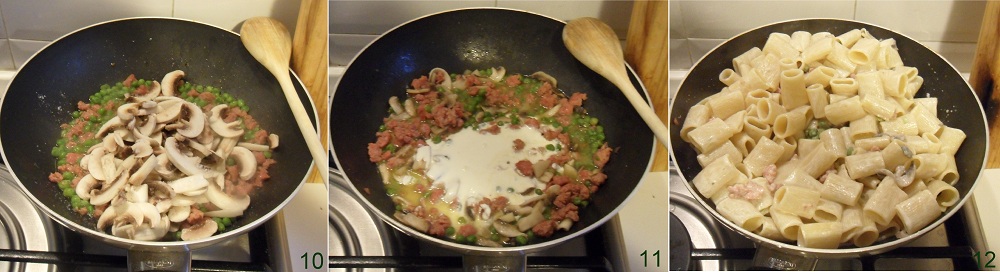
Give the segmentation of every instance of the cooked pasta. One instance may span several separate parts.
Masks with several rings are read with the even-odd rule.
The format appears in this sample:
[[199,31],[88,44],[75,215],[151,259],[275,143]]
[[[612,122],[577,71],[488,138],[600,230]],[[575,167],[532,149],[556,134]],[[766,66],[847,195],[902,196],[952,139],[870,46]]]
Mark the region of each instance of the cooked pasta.
[[705,168],[691,181],[700,194],[712,200],[723,217],[746,229],[768,238],[814,248],[861,247],[872,245],[881,237],[901,237],[922,230],[959,201],[960,196],[954,185],[959,178],[954,156],[967,136],[964,132],[944,124],[938,116],[938,98],[928,97],[915,98],[924,81],[917,69],[903,64],[894,39],[878,40],[862,28],[839,34],[798,32],[790,34],[772,33],[762,48],[754,47],[733,59],[733,68],[722,71],[718,77],[727,87],[691,108],[681,131],[681,137],[699,152],[698,161]]

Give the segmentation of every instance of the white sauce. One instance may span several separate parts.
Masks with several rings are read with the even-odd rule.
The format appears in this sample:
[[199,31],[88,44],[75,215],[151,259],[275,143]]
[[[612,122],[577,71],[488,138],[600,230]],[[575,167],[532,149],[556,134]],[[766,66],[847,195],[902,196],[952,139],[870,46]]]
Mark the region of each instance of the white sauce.
[[[428,141],[428,145],[419,148],[414,156],[414,160],[427,162],[426,176],[433,180],[433,186],[445,188],[444,201],[458,200],[462,207],[458,210],[464,210],[466,204],[478,203],[483,197],[493,197],[504,196],[514,205],[522,203],[525,197],[519,194],[531,188],[544,188],[545,184],[532,177],[522,176],[517,170],[515,165],[518,161],[526,159],[532,162],[546,159],[557,151],[547,151],[546,145],[558,145],[557,141],[546,140],[539,129],[523,126],[518,129],[513,129],[506,125],[501,127],[500,133],[495,135],[467,128],[463,129],[437,144]],[[514,139],[520,139],[525,142],[525,147],[520,151],[514,151]]]

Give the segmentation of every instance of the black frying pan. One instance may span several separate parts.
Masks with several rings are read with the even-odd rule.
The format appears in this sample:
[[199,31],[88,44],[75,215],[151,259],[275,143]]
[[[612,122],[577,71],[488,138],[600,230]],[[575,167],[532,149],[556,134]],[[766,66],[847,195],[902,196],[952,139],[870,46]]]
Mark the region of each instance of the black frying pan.
[[[564,22],[548,17],[521,11],[491,8],[456,10],[427,16],[401,25],[375,40],[352,61],[339,83],[330,110],[331,141],[336,163],[372,210],[389,223],[411,235],[453,248],[489,251],[519,251],[551,245],[579,235],[600,225],[614,214],[631,194],[650,164],[653,147],[653,134],[615,86],[577,61],[566,49],[561,38]],[[368,160],[367,144],[375,141],[375,134],[387,114],[389,96],[406,96],[405,91],[411,80],[427,74],[435,66],[457,74],[467,69],[479,69],[504,66],[509,73],[528,74],[542,70],[558,80],[560,89],[567,93],[584,92],[589,97],[583,104],[590,114],[600,119],[610,146],[616,149],[605,169],[608,180],[593,197],[589,206],[580,211],[581,220],[568,231],[557,232],[551,237],[535,244],[516,248],[490,249],[453,243],[414,231],[392,218],[396,206],[386,194],[375,164]],[[637,89],[644,90],[633,73],[629,75]]]
[[[196,22],[169,18],[137,18],[105,22],[81,29],[56,40],[31,58],[17,73],[9,85],[0,109],[0,147],[7,165],[15,177],[38,206],[57,221],[70,228],[120,246],[179,246],[195,249],[247,231],[270,218],[287,202],[302,183],[311,165],[309,153],[276,79],[245,50],[237,34],[221,28]],[[139,242],[115,237],[94,230],[97,220],[71,211],[69,202],[54,183],[48,181],[47,176],[55,170],[55,162],[50,152],[60,134],[59,124],[69,121],[77,101],[85,101],[100,89],[99,85],[120,82],[132,73],[139,78],[160,80],[166,73],[177,69],[185,70],[189,82],[218,87],[245,101],[251,113],[263,128],[280,136],[280,145],[272,157],[279,162],[269,170],[272,179],[266,181],[265,190],[257,190],[251,194],[251,204],[243,216],[234,221],[233,229],[205,240],[190,242]],[[307,94],[296,77],[295,86],[308,111],[314,112]]]
[[[769,248],[777,248],[787,253],[815,257],[854,257],[884,252],[910,241],[935,228],[960,209],[968,198],[984,166],[987,143],[986,121],[980,102],[957,70],[939,55],[910,38],[893,31],[877,26],[860,22],[835,19],[808,19],[777,23],[750,30],[725,42],[713,50],[696,64],[682,83],[672,104],[670,118],[681,122],[670,126],[672,156],[685,179],[691,181],[702,169],[696,159],[697,153],[691,145],[683,141],[679,135],[680,129],[688,110],[709,95],[719,92],[725,85],[718,80],[719,73],[726,68],[732,68],[732,59],[753,47],[762,48],[769,34],[775,32],[790,34],[796,31],[807,31],[813,33],[826,31],[836,35],[855,29],[865,28],[877,39],[895,38],[902,60],[906,66],[916,67],[925,81],[916,97],[934,96],[938,98],[938,116],[944,124],[964,131],[968,135],[955,157],[960,179],[955,185],[962,198],[960,202],[947,210],[943,216],[919,232],[901,239],[890,239],[877,242],[873,245],[861,248],[817,249],[800,247],[767,239],[739,228],[716,212],[711,202],[700,196],[699,201],[711,211],[726,226],[737,231]],[[697,195],[693,187],[687,186]]]

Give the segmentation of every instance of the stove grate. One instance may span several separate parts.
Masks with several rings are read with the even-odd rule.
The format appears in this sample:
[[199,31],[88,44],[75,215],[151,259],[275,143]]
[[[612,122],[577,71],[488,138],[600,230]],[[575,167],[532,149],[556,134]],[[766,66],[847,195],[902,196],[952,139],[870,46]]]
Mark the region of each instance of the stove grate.
[[[373,256],[329,256],[330,268],[388,268],[411,269],[462,269],[462,257],[452,256],[424,257],[409,257],[397,256],[393,257]],[[527,269],[583,269],[591,271],[613,271],[610,261],[605,258],[582,257],[527,256]]]

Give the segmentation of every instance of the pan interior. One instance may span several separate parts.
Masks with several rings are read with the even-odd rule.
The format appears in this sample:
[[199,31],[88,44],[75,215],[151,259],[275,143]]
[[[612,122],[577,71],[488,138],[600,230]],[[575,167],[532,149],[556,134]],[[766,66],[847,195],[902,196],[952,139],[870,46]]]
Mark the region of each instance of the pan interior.
[[[287,200],[303,181],[311,163],[305,143],[275,78],[244,49],[238,35],[230,31],[197,22],[165,18],[138,18],[106,22],[82,29],[61,38],[37,53],[21,68],[9,85],[0,109],[0,141],[6,163],[29,194],[43,204],[50,214],[68,220],[72,229],[94,233],[95,219],[71,211],[69,202],[46,177],[55,170],[55,162],[50,152],[60,134],[60,124],[69,121],[78,101],[87,101],[89,96],[97,92],[102,84],[121,82],[131,73],[141,78],[159,81],[167,72],[179,69],[186,72],[185,80],[199,84],[217,87],[243,100],[250,108],[250,112],[263,128],[280,137],[280,145],[271,157],[278,161],[269,171],[270,179],[265,182],[265,188],[251,194],[251,204],[242,217],[234,221],[233,229],[249,225],[264,217],[269,216]],[[304,88],[295,76],[295,87],[308,112],[314,111]],[[242,228],[232,233],[244,232],[250,228]]]
[[[395,212],[395,206],[387,196],[375,164],[368,160],[367,144],[375,141],[375,134],[387,114],[390,96],[406,96],[405,90],[412,80],[428,73],[432,68],[440,67],[452,73],[460,73],[465,70],[504,66],[509,73],[529,74],[542,70],[558,80],[558,87],[568,95],[577,92],[586,93],[588,98],[583,105],[591,116],[597,117],[605,128],[606,138],[610,146],[616,150],[605,168],[608,180],[592,198],[590,205],[580,211],[581,220],[567,232],[556,232],[548,241],[572,235],[600,221],[618,208],[631,193],[650,163],[653,141],[652,133],[616,87],[577,61],[566,49],[561,40],[563,22],[526,12],[500,9],[467,9],[432,15],[401,25],[377,39],[353,60],[340,81],[330,108],[331,141],[337,162],[357,191],[387,219]],[[643,89],[634,75],[629,75],[637,89]],[[390,220],[398,228],[402,225]]]
[[[732,59],[754,47],[763,47],[769,34],[774,32],[790,34],[796,31],[827,32],[838,35],[854,29],[865,28],[877,39],[895,39],[904,65],[918,68],[920,76],[924,77],[924,83],[916,97],[938,97],[938,116],[945,125],[963,130],[968,136],[955,156],[960,179],[955,185],[963,200],[967,199],[983,167],[986,147],[985,119],[978,100],[964,79],[947,61],[914,40],[884,28],[859,22],[831,19],[811,19],[784,22],[758,28],[733,38],[716,48],[695,65],[680,86],[673,103],[670,119],[683,121],[689,109],[708,96],[718,92],[725,86],[718,78],[720,72],[727,68],[732,68]],[[697,154],[693,147],[679,138],[681,126],[673,124],[670,129],[672,155],[686,181],[691,181],[702,169],[696,159]],[[925,228],[930,229],[941,223],[962,205],[956,205],[948,209],[944,216]],[[897,239],[887,239],[874,243],[873,247],[892,242]],[[723,218],[717,218],[726,222],[731,228],[736,227]],[[710,204],[709,208],[714,209],[714,204]],[[839,251],[858,251],[852,249]]]

